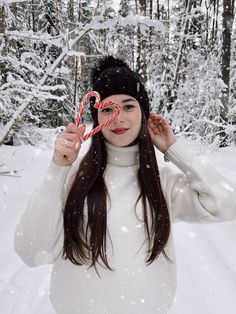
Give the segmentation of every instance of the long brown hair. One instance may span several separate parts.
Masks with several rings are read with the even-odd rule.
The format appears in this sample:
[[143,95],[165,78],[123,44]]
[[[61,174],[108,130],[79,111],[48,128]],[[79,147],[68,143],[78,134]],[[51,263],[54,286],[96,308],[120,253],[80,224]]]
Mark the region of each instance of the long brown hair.
[[[63,256],[68,259],[73,263],[77,265],[88,263],[96,268],[97,263],[111,270],[106,253],[107,227],[107,197],[109,197],[104,177],[104,173],[107,163],[107,154],[103,136],[100,132],[93,136],[91,145],[87,153],[81,162],[67,199],[64,214],[64,241]],[[138,172],[138,179],[140,190],[140,195],[136,203],[141,199],[143,207],[143,214],[149,250],[146,261],[150,265],[162,253],[166,256],[164,249],[169,237],[170,231],[170,220],[168,211],[161,187],[158,167],[153,144],[147,128],[147,122],[143,113],[140,133],[138,138],[139,146],[139,160],[140,166]],[[99,124],[96,118],[94,122],[94,127]],[[85,201],[87,205],[87,214],[84,209]]]

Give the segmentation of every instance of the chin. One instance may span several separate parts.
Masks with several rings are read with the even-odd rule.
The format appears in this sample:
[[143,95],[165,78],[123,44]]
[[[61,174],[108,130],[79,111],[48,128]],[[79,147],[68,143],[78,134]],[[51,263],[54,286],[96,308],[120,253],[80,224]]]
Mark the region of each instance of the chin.
[[115,135],[107,134],[104,131],[103,135],[106,141],[115,146],[120,147],[125,147],[134,145],[138,143],[138,135],[134,134]]
[[113,145],[119,147],[125,147],[130,145],[132,143],[126,142],[122,142],[112,141],[108,141]]
[[128,139],[121,140],[107,139],[108,142],[115,146],[120,147],[125,147],[134,145],[138,143],[138,138],[134,139],[126,140]]

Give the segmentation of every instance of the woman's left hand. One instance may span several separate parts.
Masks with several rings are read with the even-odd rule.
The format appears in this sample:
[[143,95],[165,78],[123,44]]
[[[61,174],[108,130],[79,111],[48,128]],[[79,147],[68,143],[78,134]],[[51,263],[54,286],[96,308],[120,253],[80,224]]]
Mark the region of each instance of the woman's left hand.
[[170,146],[176,142],[176,138],[168,122],[162,116],[155,113],[150,113],[150,116],[148,120],[148,127],[149,133],[152,139],[153,143],[157,149],[164,153]]

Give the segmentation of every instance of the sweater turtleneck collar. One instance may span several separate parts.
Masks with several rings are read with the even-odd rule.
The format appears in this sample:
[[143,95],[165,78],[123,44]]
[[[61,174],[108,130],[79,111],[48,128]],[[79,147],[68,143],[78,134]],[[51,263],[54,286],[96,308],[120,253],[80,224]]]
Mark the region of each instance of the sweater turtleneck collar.
[[124,167],[137,165],[139,162],[139,146],[138,144],[130,146],[124,147],[118,147],[113,145],[106,141],[105,142],[106,147],[107,151],[108,159],[107,161],[109,165],[110,164]]

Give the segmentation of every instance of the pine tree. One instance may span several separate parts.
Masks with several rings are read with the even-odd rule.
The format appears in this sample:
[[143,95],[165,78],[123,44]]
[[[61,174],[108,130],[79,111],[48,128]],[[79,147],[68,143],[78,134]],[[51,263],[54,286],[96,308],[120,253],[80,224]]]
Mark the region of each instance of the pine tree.
[[131,10],[130,6],[128,5],[128,1],[126,0],[121,0],[119,6],[118,16],[119,15],[123,17],[127,17],[130,14]]
[[[129,64],[134,65],[134,58],[135,46],[134,44],[136,32],[134,27],[129,25],[125,26],[125,27],[119,24],[119,21],[117,27],[117,32],[114,40],[116,41],[118,46],[117,48],[116,55],[120,58],[126,60]],[[121,0],[120,2],[118,14],[120,17],[125,18],[131,14],[132,12],[132,7],[127,3],[129,2],[125,0]]]

